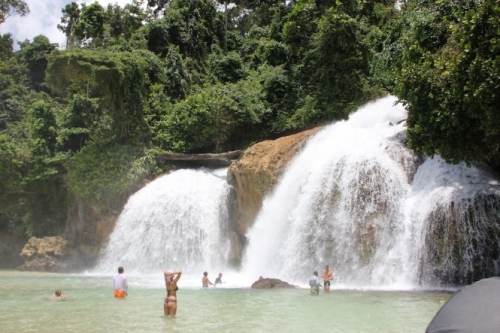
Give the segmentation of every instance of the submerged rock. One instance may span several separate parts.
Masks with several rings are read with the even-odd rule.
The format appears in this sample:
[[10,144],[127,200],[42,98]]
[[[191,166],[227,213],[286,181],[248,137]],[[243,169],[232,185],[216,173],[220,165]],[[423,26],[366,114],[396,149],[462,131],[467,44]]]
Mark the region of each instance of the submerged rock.
[[295,288],[297,287],[279,279],[273,278],[266,278],[260,277],[259,280],[258,280],[251,285],[251,288],[256,289],[263,289],[282,288]]

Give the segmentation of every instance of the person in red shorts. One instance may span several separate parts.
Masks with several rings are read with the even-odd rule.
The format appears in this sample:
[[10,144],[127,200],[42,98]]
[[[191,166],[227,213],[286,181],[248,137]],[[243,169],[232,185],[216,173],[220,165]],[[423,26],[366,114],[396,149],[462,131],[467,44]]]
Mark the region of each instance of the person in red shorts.
[[124,268],[120,266],[119,268],[118,266],[118,273],[113,279],[113,283],[114,297],[119,298],[123,298],[127,296],[128,294],[128,286],[127,279],[124,273]]

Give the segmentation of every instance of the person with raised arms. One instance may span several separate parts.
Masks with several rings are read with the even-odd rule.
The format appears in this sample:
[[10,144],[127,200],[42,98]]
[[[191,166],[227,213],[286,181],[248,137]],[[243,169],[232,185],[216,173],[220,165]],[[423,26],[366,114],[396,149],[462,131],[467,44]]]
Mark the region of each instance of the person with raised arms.
[[177,307],[177,298],[176,293],[178,289],[177,283],[180,278],[182,273],[181,271],[176,272],[165,270],[164,273],[165,283],[167,294],[166,298],[165,296],[163,307],[164,307],[164,315],[168,317],[168,316],[173,317],[176,315]]

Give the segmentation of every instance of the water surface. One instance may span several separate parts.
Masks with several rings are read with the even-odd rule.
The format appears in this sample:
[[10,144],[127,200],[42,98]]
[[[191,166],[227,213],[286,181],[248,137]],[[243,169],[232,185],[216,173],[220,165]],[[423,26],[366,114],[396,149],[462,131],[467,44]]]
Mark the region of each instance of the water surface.
[[[358,291],[334,290],[328,294],[321,292],[319,296],[311,296],[307,289],[255,290],[248,288],[216,288],[204,289],[192,286],[185,286],[180,282],[177,318],[164,318],[162,304],[165,293],[160,277],[129,277],[129,297],[125,299],[113,299],[110,276],[98,276],[0,271],[0,331],[4,333],[17,332],[222,332],[286,332],[399,333],[422,333],[436,312],[450,296],[450,292],[398,291]],[[50,301],[49,298],[58,287],[70,299],[63,301]]]

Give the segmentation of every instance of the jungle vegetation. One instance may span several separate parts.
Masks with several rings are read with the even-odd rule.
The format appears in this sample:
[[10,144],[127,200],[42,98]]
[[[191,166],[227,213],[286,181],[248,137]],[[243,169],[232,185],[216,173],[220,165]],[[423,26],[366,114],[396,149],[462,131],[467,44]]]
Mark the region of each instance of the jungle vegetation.
[[[345,118],[363,103],[388,94],[396,95],[408,109],[408,145],[419,154],[440,155],[450,162],[483,163],[500,170],[500,3],[495,0],[293,0],[133,0],[126,6],[71,3],[61,9],[61,20],[57,28],[66,35],[66,45],[56,45],[43,35],[15,44],[10,33],[0,35],[0,230],[27,236],[53,235],[63,231],[69,209],[77,199],[85,200],[104,212],[119,209],[131,189],[145,179],[163,173],[169,166],[158,162],[155,156],[162,153],[214,153],[246,148],[252,142],[275,138]],[[13,14],[25,15],[30,10],[22,0],[0,0],[0,25]]]

